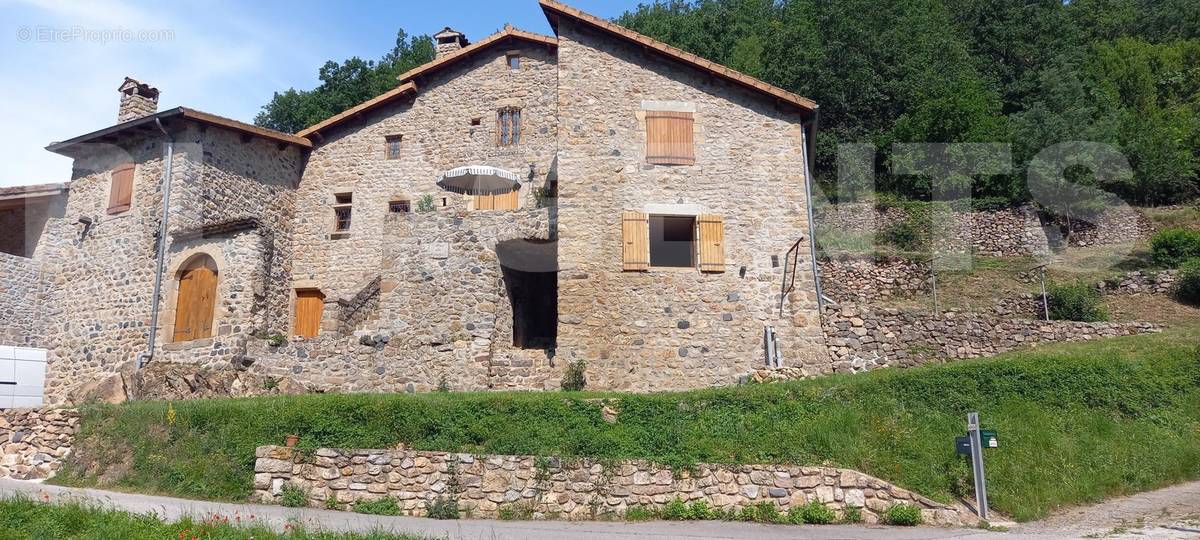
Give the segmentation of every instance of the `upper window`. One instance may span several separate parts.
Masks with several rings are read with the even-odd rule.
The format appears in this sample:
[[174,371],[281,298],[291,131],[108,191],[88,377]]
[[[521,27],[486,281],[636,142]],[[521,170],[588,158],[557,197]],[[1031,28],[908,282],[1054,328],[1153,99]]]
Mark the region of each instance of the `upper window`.
[[497,114],[497,144],[500,146],[513,146],[519,144],[521,132],[521,109],[514,107],[507,107],[499,110]]
[[335,195],[334,213],[335,221],[334,231],[339,232],[349,231],[351,225],[352,197],[352,193],[339,193]]
[[695,266],[694,258],[695,250],[695,218],[691,216],[672,216],[650,215],[649,220],[650,267],[679,267],[690,268]]
[[386,149],[385,153],[388,160],[400,158],[402,135],[390,135],[385,138],[386,144]]
[[123,163],[114,168],[111,175],[110,194],[107,214],[116,214],[130,210],[132,196],[134,172],[134,163]]
[[646,111],[646,162],[654,164],[681,165],[694,165],[693,112],[661,111]]
[[507,65],[510,70],[518,70],[520,67],[520,55],[516,53],[510,53],[506,55],[506,59]]
[[725,272],[724,224],[721,216],[708,214],[692,215],[671,215],[649,214],[638,211],[626,211],[621,214],[622,250],[623,269],[627,271],[646,271],[652,268],[697,268],[702,272]]

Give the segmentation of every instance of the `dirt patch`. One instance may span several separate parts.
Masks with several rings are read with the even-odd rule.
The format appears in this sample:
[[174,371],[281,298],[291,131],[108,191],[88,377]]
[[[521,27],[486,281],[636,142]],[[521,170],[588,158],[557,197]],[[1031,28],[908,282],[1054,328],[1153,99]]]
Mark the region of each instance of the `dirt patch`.
[[1118,537],[1127,533],[1134,533],[1145,539],[1145,529],[1158,529],[1163,535],[1155,534],[1150,536],[1169,536],[1177,531],[1179,524],[1186,523],[1195,517],[1200,506],[1200,482],[1190,482],[1157,490],[1109,500],[1095,505],[1064,510],[1046,519],[1018,526],[1012,532],[1023,534],[1044,534],[1099,538]]

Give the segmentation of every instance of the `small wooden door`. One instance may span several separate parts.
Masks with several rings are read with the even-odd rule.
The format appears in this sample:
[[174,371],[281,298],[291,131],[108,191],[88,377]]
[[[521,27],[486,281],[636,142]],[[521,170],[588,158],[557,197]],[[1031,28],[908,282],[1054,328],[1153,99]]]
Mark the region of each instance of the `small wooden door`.
[[180,275],[176,308],[176,317],[173,338],[173,342],[186,341],[211,337],[217,285],[217,268],[211,257],[203,254],[189,262]]
[[307,338],[316,337],[319,333],[323,310],[325,297],[320,291],[313,289],[302,289],[296,291],[294,334]]

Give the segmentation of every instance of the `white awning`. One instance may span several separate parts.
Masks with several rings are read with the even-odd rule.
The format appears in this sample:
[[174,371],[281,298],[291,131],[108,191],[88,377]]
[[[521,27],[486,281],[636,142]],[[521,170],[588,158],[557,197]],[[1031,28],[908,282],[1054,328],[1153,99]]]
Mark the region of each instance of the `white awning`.
[[491,166],[474,165],[455,168],[441,174],[437,181],[437,185],[445,190],[457,193],[471,195],[490,195],[510,192],[520,188],[520,181],[518,176],[511,172]]

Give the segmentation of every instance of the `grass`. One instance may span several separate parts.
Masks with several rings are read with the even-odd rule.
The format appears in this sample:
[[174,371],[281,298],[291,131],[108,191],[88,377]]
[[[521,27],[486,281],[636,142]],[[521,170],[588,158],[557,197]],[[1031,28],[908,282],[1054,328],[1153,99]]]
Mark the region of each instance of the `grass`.
[[187,518],[174,522],[166,522],[154,514],[137,514],[74,501],[54,504],[26,498],[0,498],[0,538],[7,540],[82,540],[95,539],[152,540],[175,539],[240,540],[251,538],[258,540],[419,540],[417,536],[391,534],[382,532],[362,533],[338,533],[311,531],[302,527],[289,524],[282,534],[266,526],[238,516],[212,516],[202,519]]
[[[999,430],[1001,448],[988,454],[989,492],[994,508],[1021,521],[1041,517],[1056,508],[1200,478],[1200,359],[1197,355],[1195,326],[1153,335],[1041,347],[989,359],[796,382],[683,392],[630,395],[595,393],[435,393],[419,395],[310,395],[186,401],[175,403],[176,423],[168,426],[164,401],[85,407],[78,448],[53,482],[214,499],[243,500],[250,494],[255,446],[281,443],[288,432],[301,434],[301,447],[390,448],[401,442],[413,449],[489,453],[648,459],[682,468],[697,462],[826,464],[861,470],[943,502],[968,494],[969,470],[953,450],[953,437],[965,432],[965,412],[980,410],[985,426]],[[617,423],[604,422],[596,397],[619,399]]]

